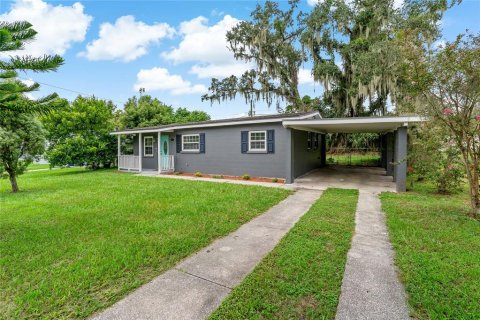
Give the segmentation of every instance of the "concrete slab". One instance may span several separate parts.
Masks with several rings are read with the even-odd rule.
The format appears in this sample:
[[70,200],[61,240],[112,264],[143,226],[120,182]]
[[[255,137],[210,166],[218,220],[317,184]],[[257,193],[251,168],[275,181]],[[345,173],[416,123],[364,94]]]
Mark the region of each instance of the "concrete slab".
[[347,263],[342,285],[340,300],[337,310],[336,320],[355,319],[379,319],[399,320],[410,319],[406,299],[405,291],[397,276],[394,264],[394,252],[390,243],[383,213],[381,209],[381,204],[377,194],[364,190],[360,190],[356,216],[356,225],[355,234],[352,241],[352,246],[348,253]]
[[314,170],[301,177],[296,178],[293,184],[294,187],[299,188],[303,188],[324,190],[328,187],[350,189],[360,189],[375,192],[387,191],[396,192],[396,186],[391,176],[387,176],[385,169],[373,167],[358,167],[336,166],[330,166],[328,167]]
[[188,274],[175,270],[170,270],[143,286],[95,317],[96,320],[104,320],[108,319],[127,320],[142,319],[146,320],[159,319],[181,319],[185,320],[189,319],[193,320],[205,318],[214,310],[229,293],[230,289],[218,285]]
[[184,260],[173,269],[163,274],[130,294],[125,298],[99,314],[93,316],[94,320],[127,319],[203,319],[207,317],[217,308],[233,287],[240,283],[245,277],[278,242],[310,207],[320,195],[322,191],[314,190],[300,190],[295,193],[269,210],[264,214],[241,226],[238,230],[223,238],[216,241],[196,254]]

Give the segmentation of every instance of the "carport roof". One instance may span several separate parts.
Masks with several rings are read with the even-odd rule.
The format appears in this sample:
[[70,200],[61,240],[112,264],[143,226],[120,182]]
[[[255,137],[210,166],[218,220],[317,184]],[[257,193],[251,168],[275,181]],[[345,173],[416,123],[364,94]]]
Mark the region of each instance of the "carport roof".
[[385,117],[366,117],[342,118],[306,119],[308,120],[301,119],[297,120],[291,119],[284,120],[282,123],[284,127],[305,131],[309,131],[325,133],[357,133],[361,132],[368,133],[382,133],[391,132],[400,127],[407,126],[411,123],[427,121],[423,118],[418,116],[387,116]]

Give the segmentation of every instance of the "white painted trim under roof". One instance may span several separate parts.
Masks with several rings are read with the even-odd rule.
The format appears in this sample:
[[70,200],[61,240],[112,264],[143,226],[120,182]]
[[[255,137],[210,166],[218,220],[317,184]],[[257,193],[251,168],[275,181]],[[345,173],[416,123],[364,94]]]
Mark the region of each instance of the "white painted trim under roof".
[[331,132],[343,132],[347,133],[354,132],[377,132],[379,133],[392,131],[403,126],[408,126],[409,123],[422,122],[426,121],[425,118],[418,116],[388,116],[384,117],[368,117],[346,118],[335,118],[300,120],[289,119],[282,121],[283,127],[306,131],[310,131],[326,133]]
[[238,125],[253,124],[262,123],[283,122],[288,119],[292,119],[301,120],[311,118],[317,116],[322,117],[318,111],[295,117],[286,117],[284,118],[280,117],[276,118],[256,119],[250,119],[246,116],[245,120],[230,121],[210,123],[198,123],[177,125],[173,125],[168,127],[162,128],[138,128],[138,130],[127,130],[111,132],[112,135],[129,134],[135,134],[143,132],[172,132],[176,130],[195,128],[217,127]]

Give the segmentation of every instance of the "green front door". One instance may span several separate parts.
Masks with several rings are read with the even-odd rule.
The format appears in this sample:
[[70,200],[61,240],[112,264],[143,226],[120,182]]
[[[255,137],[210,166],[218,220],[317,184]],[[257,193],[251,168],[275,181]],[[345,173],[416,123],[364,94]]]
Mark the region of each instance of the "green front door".
[[161,135],[160,151],[160,155],[163,156],[168,156],[169,154],[169,136],[167,135]]

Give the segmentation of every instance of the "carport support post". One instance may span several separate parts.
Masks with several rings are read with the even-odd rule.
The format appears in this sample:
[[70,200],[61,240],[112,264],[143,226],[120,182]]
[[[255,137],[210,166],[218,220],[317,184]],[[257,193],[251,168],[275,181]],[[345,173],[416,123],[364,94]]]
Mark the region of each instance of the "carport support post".
[[389,176],[393,176],[394,173],[393,170],[394,167],[392,163],[394,158],[394,135],[392,132],[388,132],[385,137],[386,141],[386,175]]
[[286,159],[286,183],[288,184],[293,183],[294,158],[293,159],[294,150],[292,134],[293,134],[292,129],[288,128],[287,127],[286,142],[286,152],[287,150]]
[[326,134],[320,134],[320,163],[321,167],[327,166],[326,165]]
[[396,183],[396,192],[406,192],[407,163],[407,127],[401,127],[396,130],[395,135],[395,161],[394,172]]
[[386,135],[381,135],[380,138],[380,142],[381,160],[381,167],[385,169],[386,169],[387,165],[387,149],[386,151],[387,146]]
[[142,170],[142,133],[139,133],[139,142],[138,144],[139,148],[138,152],[139,150],[139,172],[143,171]]

